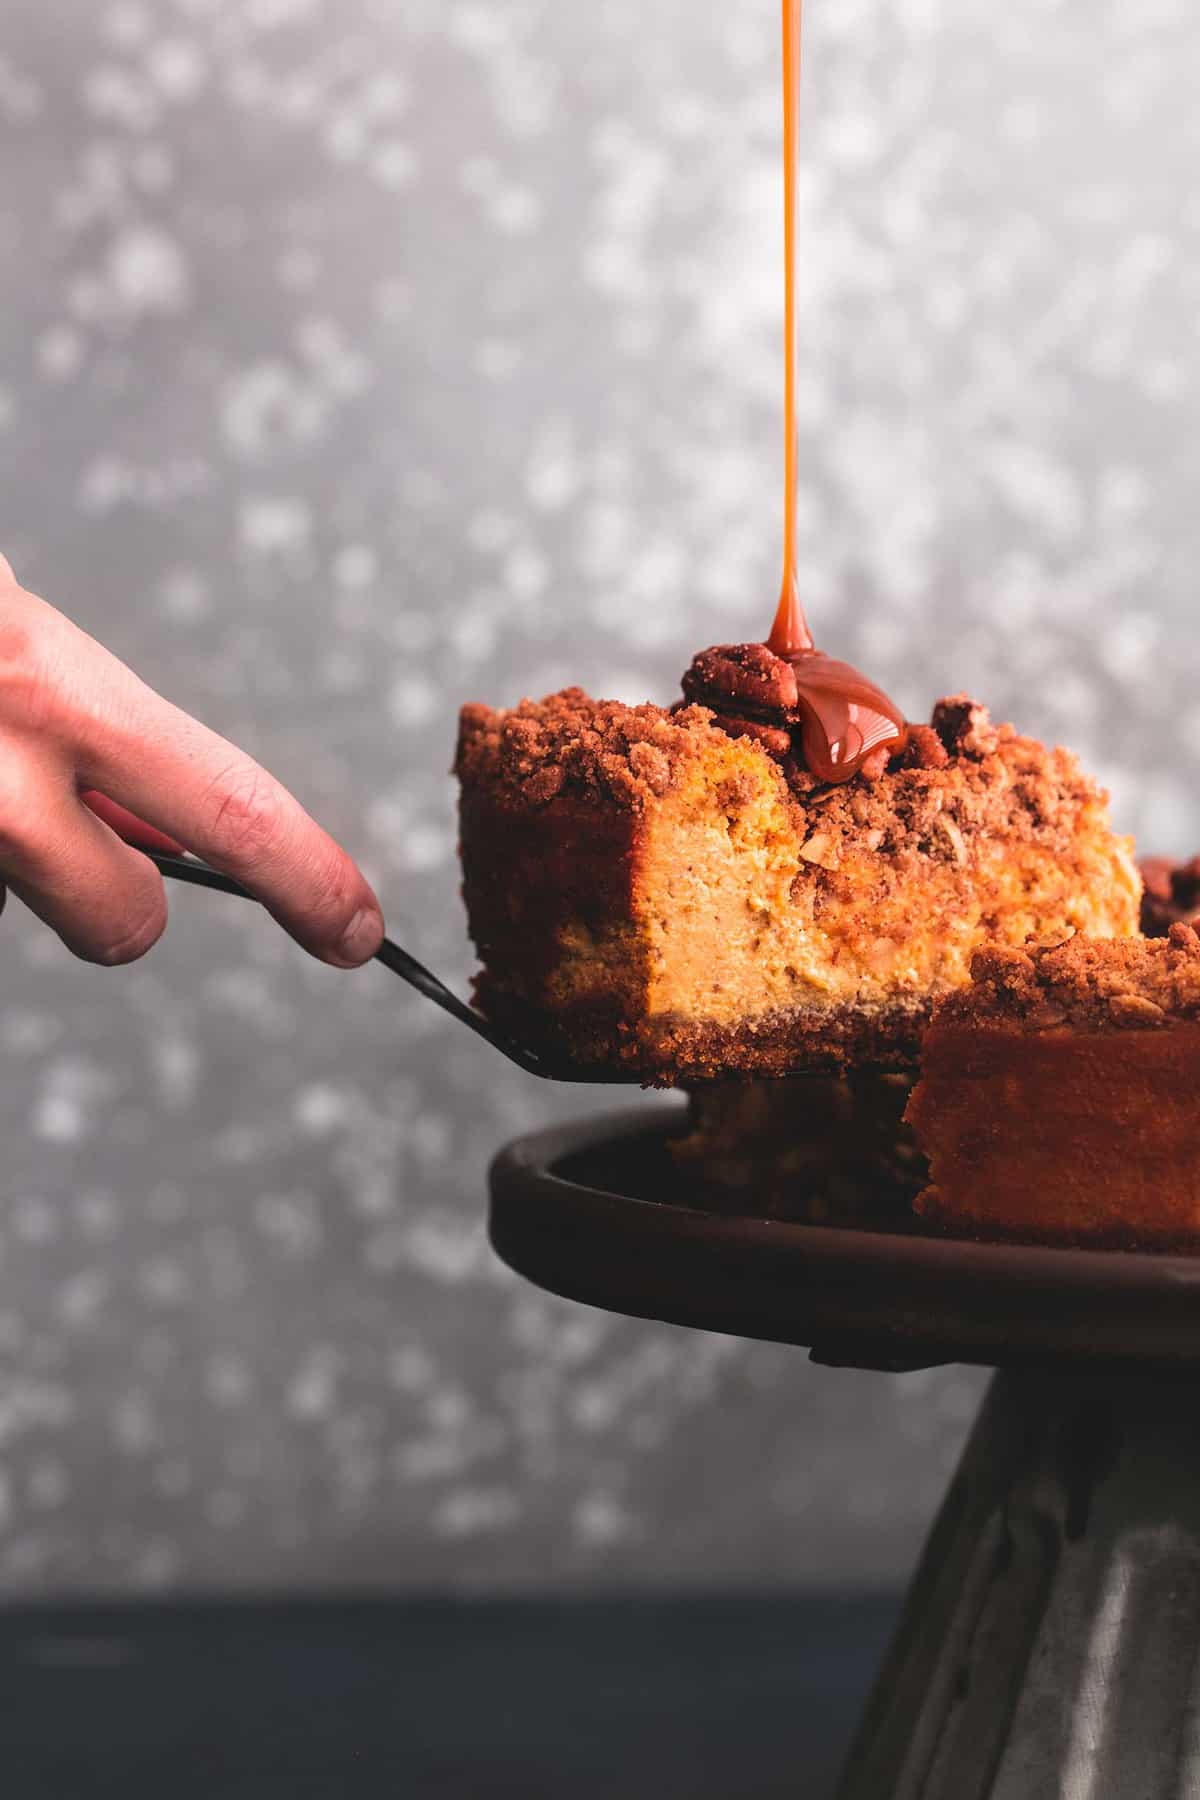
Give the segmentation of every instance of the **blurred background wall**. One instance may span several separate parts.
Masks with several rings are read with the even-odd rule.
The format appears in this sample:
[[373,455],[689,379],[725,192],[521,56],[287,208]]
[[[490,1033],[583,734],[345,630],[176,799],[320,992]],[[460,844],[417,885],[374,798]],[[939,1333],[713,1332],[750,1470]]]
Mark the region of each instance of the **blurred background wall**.
[[[402,940],[461,983],[471,967],[458,907],[450,755],[460,699],[511,700],[574,680],[624,698],[669,698],[693,648],[764,631],[777,588],[781,481],[777,0],[596,0],[6,0],[0,70],[0,541],[19,571],[175,699],[262,757],[367,864]],[[981,1378],[959,1370],[898,1378],[812,1370],[798,1353],[619,1320],[550,1300],[507,1275],[484,1243],[484,1166],[503,1138],[587,1107],[521,1077],[374,969],[347,980],[309,962],[254,910],[213,896],[175,892],[169,938],[136,970],[86,970],[12,905],[0,926],[0,1580],[9,1592],[169,1585],[877,1581],[904,1571],[968,1423]],[[864,662],[913,710],[967,686],[1031,731],[1071,741],[1112,783],[1121,820],[1159,849],[1195,849],[1200,726],[1192,571],[1200,545],[1197,359],[1200,15],[1180,0],[812,0],[803,109],[801,580],[823,643]]]

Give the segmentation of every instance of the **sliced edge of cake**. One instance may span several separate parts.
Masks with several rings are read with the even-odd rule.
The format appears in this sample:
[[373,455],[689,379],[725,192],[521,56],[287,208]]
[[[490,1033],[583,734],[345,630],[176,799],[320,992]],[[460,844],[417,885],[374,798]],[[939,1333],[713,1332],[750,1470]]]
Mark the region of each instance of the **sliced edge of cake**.
[[960,1235],[1114,1247],[1166,1247],[1200,1242],[1200,1091],[1195,1078],[1200,1054],[1200,934],[1176,922],[1165,938],[1098,941],[1077,937],[1061,944],[981,951],[973,961],[971,985],[940,1003],[923,1043],[922,1072],[905,1115],[930,1166],[930,1184],[918,1198],[917,1211],[930,1223]]

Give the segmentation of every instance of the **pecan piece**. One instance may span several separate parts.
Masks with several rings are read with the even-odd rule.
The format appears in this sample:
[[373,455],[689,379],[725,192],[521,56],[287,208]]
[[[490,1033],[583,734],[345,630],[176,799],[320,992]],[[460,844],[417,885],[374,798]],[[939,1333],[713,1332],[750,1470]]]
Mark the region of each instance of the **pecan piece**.
[[792,740],[789,730],[784,727],[769,725],[753,719],[731,716],[717,711],[712,722],[732,738],[747,737],[761,744],[768,753],[778,759],[790,753]]
[[779,657],[762,642],[716,646],[698,653],[683,678],[683,691],[687,699],[715,706],[718,711],[734,712],[742,705],[785,717],[797,707],[798,693],[795,672],[790,663]]
[[933,709],[932,726],[948,753],[979,759],[995,751],[1000,741],[1000,733],[992,723],[987,708],[967,695],[959,695],[940,699]]

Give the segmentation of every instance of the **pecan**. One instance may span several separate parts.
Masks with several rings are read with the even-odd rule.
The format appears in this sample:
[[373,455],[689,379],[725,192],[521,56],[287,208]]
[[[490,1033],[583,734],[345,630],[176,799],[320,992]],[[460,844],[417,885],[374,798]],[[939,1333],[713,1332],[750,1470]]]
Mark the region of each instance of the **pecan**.
[[1175,877],[1183,866],[1169,857],[1143,857],[1138,864],[1146,897],[1167,906],[1174,901]]
[[756,720],[727,715],[719,711],[714,714],[713,723],[721,728],[729,737],[748,737],[760,743],[769,754],[775,757],[787,756],[791,748],[791,734],[786,728],[762,723]]
[[683,678],[683,691],[687,699],[715,706],[718,711],[738,711],[739,704],[785,718],[799,703],[796,676],[791,664],[777,656],[762,642],[715,646],[697,654]]
[[1195,922],[1200,916],[1200,856],[1182,864],[1168,858],[1144,858],[1139,865],[1143,881],[1141,929],[1146,936],[1165,937],[1173,924]]

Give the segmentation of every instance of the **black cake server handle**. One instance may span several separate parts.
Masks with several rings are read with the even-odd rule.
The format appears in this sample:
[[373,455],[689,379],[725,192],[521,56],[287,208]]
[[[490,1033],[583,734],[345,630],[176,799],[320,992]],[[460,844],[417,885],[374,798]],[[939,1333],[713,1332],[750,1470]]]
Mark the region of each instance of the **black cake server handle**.
[[[548,1064],[544,1057],[514,1041],[460,997],[410,953],[385,936],[375,959],[522,1069],[543,1078],[561,1081],[591,1082],[615,1079],[610,1074]],[[242,883],[189,854],[174,854],[138,846],[166,878],[206,888],[259,904],[256,898]]]

